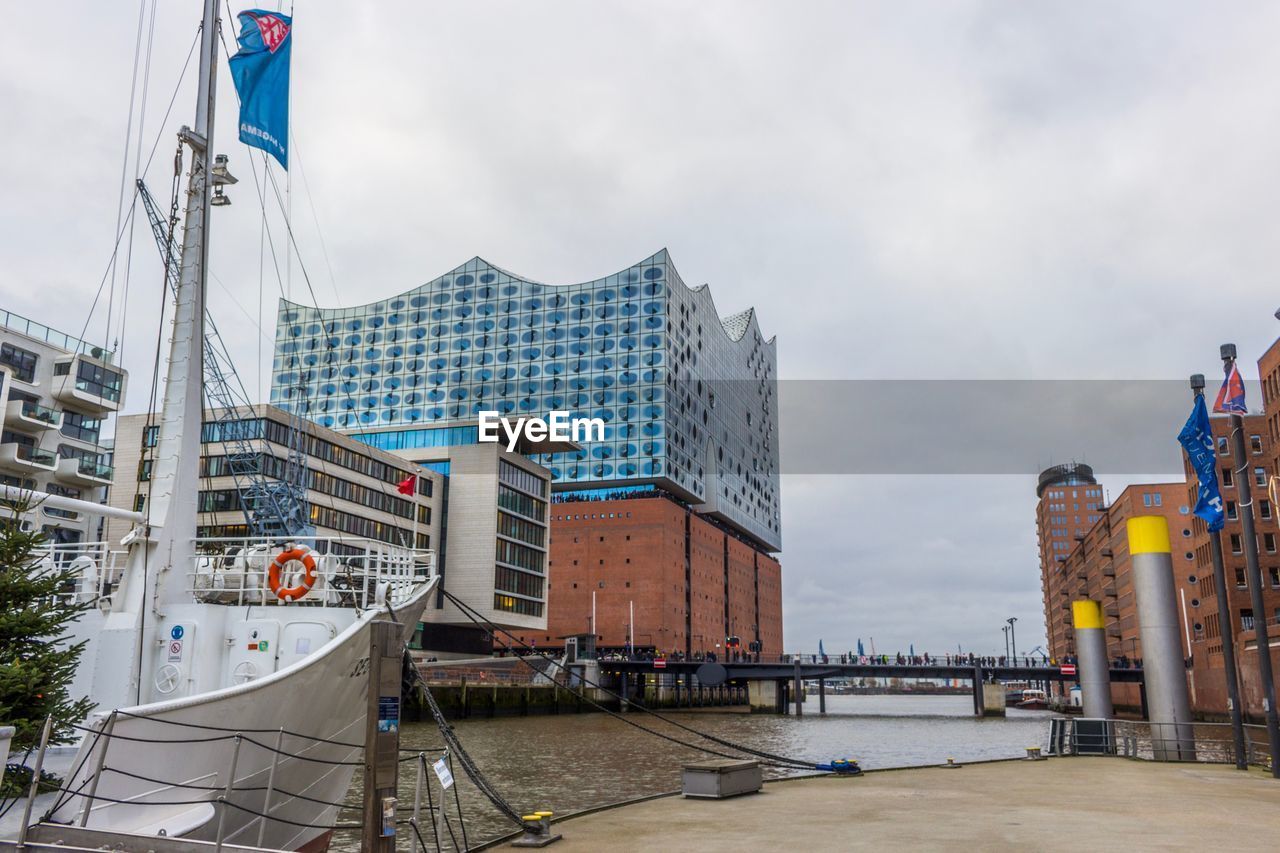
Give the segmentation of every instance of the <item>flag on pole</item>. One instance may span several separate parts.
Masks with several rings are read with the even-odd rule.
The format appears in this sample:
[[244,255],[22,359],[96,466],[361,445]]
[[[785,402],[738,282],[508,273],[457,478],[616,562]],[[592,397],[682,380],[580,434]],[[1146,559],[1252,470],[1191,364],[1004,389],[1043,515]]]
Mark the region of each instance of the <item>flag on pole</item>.
[[865,655],[864,645],[860,637],[857,642],[857,653],[860,658]]
[[287,169],[290,61],[292,20],[290,16],[262,10],[247,10],[238,15],[241,27],[238,38],[239,50],[228,62],[240,98],[239,139],[246,144],[261,149],[273,155],[283,168]]
[[1247,408],[1245,400],[1245,390],[1242,378],[1233,359],[1225,370],[1225,377],[1216,399],[1213,411],[1217,413],[1247,415]]
[[416,484],[417,474],[411,474],[398,484],[397,488],[400,494],[407,495],[414,495],[416,488]]
[[1224,529],[1224,510],[1217,476],[1214,439],[1204,397],[1196,396],[1192,412],[1177,438],[1184,449],[1199,481],[1197,502],[1193,511],[1196,516],[1204,519],[1210,532]]
[[818,653],[820,658],[824,658],[826,657],[821,637],[819,641],[819,646]]

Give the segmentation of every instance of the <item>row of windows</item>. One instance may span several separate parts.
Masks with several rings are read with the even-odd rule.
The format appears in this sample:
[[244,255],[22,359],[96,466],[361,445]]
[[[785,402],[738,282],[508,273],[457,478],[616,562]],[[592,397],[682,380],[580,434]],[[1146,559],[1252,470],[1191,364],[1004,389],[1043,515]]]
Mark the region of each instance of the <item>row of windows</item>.
[[[327,473],[308,470],[308,488],[326,495],[362,505],[372,510],[383,512],[407,519],[412,519],[411,501]],[[259,473],[277,480],[284,480],[288,461],[271,454],[259,454],[249,463],[250,473]],[[230,458],[225,456],[213,456],[202,459],[200,477],[232,476]],[[431,507],[420,505],[418,514],[421,522],[431,524]],[[144,460],[144,471],[149,478],[151,460]]]
[[536,550],[527,546],[505,540],[496,540],[496,560],[500,562],[528,570],[541,573],[545,572],[546,558],[545,552]]
[[[396,486],[412,472],[387,464],[315,436],[303,435],[301,451],[306,455]],[[243,420],[203,423],[200,441],[205,444],[239,440],[246,441],[264,440],[285,447],[289,445],[289,426],[269,419],[252,418]],[[433,495],[433,481],[429,478],[417,477],[418,494],[428,497]],[[158,438],[159,426],[149,426],[144,432],[144,447],[154,447]]]
[[494,606],[495,610],[536,617],[542,617],[544,606],[543,602],[538,602],[494,592]]
[[498,504],[500,508],[511,511],[543,523],[546,518],[546,503],[529,496],[500,483],[498,491]]
[[[1248,444],[1250,452],[1254,455],[1259,455],[1264,452],[1262,440],[1261,436],[1256,434],[1248,436]],[[1224,436],[1217,436],[1217,446],[1218,454],[1222,456],[1229,456],[1231,452],[1228,437]]]
[[509,462],[505,459],[499,459],[499,480],[531,495],[542,496],[546,495],[547,481],[533,472],[528,471]]
[[500,566],[495,568],[495,591],[505,592],[536,599],[544,599],[545,577],[535,575],[509,568]]
[[[412,532],[392,524],[373,520],[334,509],[313,504],[310,513],[312,523],[318,527],[333,529],[342,533],[397,545],[406,545]],[[239,511],[240,507],[237,490],[232,489],[201,490],[198,497],[198,512],[224,512]],[[417,548],[430,548],[430,535],[419,532]],[[135,499],[135,511],[141,511],[145,505],[145,495],[137,495]]]
[[503,512],[498,513],[498,533],[525,543],[539,547],[545,547],[546,528],[545,527]]

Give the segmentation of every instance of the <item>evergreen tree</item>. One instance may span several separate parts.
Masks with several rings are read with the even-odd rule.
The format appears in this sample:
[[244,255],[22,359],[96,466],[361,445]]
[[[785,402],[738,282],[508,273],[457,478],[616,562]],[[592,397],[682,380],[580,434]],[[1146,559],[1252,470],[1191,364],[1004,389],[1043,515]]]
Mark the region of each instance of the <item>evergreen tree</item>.
[[39,554],[44,537],[40,532],[22,530],[21,517],[33,507],[30,500],[0,501],[0,722],[16,728],[10,751],[17,753],[37,747],[46,716],[53,716],[52,743],[69,743],[73,738],[72,724],[81,722],[94,706],[88,698],[72,699],[69,688],[86,643],[70,643],[69,628],[86,610],[96,605],[93,600],[78,601],[74,593],[79,572]]

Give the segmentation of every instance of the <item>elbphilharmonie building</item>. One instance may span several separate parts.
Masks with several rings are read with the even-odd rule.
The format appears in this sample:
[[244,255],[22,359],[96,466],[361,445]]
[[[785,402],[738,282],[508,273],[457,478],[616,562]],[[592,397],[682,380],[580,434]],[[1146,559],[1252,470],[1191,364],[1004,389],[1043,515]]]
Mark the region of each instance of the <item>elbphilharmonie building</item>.
[[720,317],[708,286],[686,287],[665,250],[619,272],[580,284],[549,285],[514,275],[478,258],[405,293],[365,305],[331,309],[280,301],[270,402],[386,450],[399,451],[474,442],[478,412],[495,410],[510,418],[568,411],[572,417],[599,418],[606,423],[604,440],[583,443],[578,450],[536,458],[552,473],[554,492],[595,493],[661,488],[772,552],[781,548],[775,339],[764,338],[752,309]]

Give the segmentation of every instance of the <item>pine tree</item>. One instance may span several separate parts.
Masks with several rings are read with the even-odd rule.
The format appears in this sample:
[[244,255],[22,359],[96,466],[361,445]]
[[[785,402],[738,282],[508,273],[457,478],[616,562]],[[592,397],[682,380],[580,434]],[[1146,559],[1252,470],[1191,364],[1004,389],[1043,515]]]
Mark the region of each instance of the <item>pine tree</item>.
[[80,601],[69,593],[74,592],[78,571],[60,565],[38,553],[45,537],[39,531],[23,531],[20,518],[34,507],[30,500],[0,501],[0,721],[16,729],[11,749],[15,754],[37,746],[46,717],[53,716],[52,743],[69,743],[73,738],[72,725],[81,722],[94,706],[88,698],[72,699],[69,688],[87,641],[70,643],[69,628],[84,611],[96,605],[92,600]]

